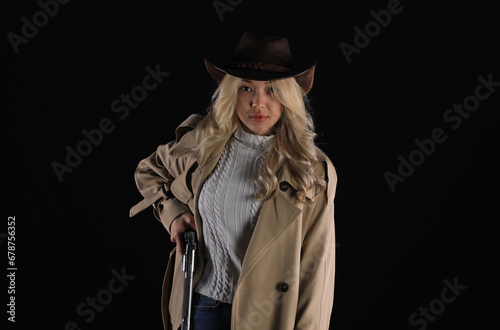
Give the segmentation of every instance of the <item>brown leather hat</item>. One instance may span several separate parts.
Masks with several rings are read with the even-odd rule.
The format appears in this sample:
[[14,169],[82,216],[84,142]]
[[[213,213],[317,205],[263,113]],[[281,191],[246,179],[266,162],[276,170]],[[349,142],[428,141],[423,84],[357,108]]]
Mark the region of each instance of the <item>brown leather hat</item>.
[[216,66],[209,62],[206,58],[204,59],[206,67],[210,75],[219,83],[223,78],[225,74],[228,74],[245,79],[262,81],[284,79],[293,77],[301,87],[306,95],[312,88],[316,63],[306,70],[299,72],[294,71],[292,64],[292,58],[287,38],[281,37],[267,37],[251,33],[244,33],[228,64],[222,68]]

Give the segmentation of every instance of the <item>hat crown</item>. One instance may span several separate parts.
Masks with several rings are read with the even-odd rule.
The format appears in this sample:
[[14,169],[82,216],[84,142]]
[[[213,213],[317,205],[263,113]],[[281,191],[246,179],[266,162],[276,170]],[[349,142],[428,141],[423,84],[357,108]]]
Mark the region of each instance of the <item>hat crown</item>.
[[290,78],[294,78],[305,94],[309,92],[313,85],[315,68],[315,63],[307,69],[298,71],[294,70],[292,57],[287,39],[283,37],[268,37],[248,32],[243,34],[238,45],[233,53],[230,61],[225,67],[219,67],[212,64],[208,59],[204,59],[207,70],[214,80],[221,82],[226,74],[229,74],[244,79],[263,81],[267,81]]
[[[257,66],[261,65],[263,70],[289,72],[293,71],[293,61],[287,38],[278,36],[274,37],[269,37],[247,32],[243,34],[238,45],[235,50],[227,67],[239,67],[246,64],[248,65],[253,64]],[[275,70],[272,70],[273,66]]]

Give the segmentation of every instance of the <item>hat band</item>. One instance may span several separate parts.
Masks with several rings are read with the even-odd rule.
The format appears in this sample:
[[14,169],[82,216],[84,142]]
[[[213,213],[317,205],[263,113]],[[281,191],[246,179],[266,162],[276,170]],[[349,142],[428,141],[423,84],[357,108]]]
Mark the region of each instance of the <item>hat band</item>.
[[236,68],[251,69],[256,69],[266,71],[282,73],[292,73],[293,71],[292,69],[284,66],[276,65],[267,63],[259,62],[243,61],[240,61],[236,62],[230,62],[226,67],[232,69]]

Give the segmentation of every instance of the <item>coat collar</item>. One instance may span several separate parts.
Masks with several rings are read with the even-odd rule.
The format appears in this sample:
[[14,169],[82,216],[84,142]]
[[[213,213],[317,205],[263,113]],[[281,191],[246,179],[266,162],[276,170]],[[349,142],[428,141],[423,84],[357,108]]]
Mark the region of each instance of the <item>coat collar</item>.
[[[196,157],[195,152],[195,148],[197,144],[196,133],[196,129],[193,130],[192,123],[194,121],[199,120],[199,118],[194,118],[190,117],[176,130],[177,144],[172,148],[170,153],[174,156],[185,155]],[[231,136],[229,136],[219,143],[211,146],[205,153],[205,158],[199,161],[200,167],[202,169],[206,169],[207,164],[211,171],[220,157],[227,142]],[[294,184],[292,178],[292,174],[289,169],[285,167],[281,176],[278,181],[280,183],[285,182],[289,184],[293,189],[297,190],[297,188]],[[306,197],[312,200],[317,195],[317,188],[313,187],[306,192]],[[320,161],[323,160],[323,155],[320,151]]]
[[[280,178],[279,181],[280,184],[284,182],[288,183],[294,190],[298,190],[296,184],[295,186],[292,180],[292,175],[290,171],[287,167],[285,167],[283,173]],[[318,190],[314,187],[309,189],[306,193],[306,197],[311,200],[316,196],[316,190]]]

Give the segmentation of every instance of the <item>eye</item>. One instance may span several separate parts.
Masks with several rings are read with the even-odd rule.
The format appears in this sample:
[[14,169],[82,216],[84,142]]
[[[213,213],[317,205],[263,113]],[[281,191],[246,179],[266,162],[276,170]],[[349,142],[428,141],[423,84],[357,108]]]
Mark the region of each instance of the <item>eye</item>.
[[242,85],[241,90],[246,92],[250,92],[253,90],[249,87],[247,86],[243,86]]
[[276,92],[276,88],[272,87],[271,86],[268,90],[269,93],[275,93]]

